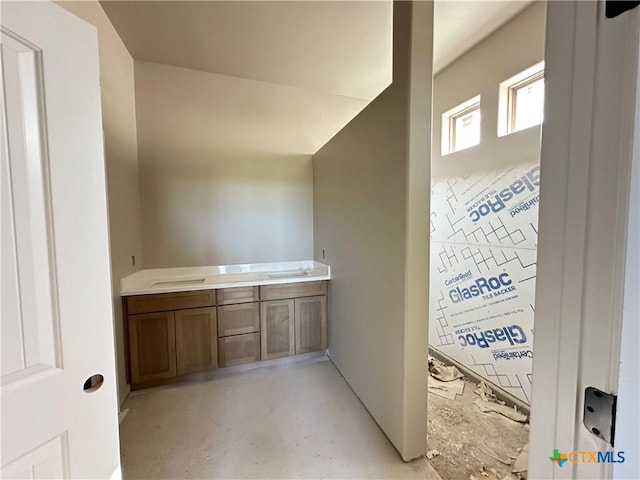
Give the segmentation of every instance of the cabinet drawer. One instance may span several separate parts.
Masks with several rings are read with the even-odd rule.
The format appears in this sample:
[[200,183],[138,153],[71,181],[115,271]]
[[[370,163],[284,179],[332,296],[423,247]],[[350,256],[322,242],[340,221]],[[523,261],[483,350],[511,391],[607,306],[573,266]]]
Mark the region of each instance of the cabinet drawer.
[[247,303],[219,306],[218,309],[218,335],[219,337],[258,332],[260,329],[260,310],[258,301],[251,303]]
[[198,291],[180,292],[171,293],[140,295],[127,297],[127,309],[129,314],[133,314],[174,310],[190,308],[213,306],[216,304],[216,294],[215,290],[202,290]]
[[256,286],[251,286],[247,287],[239,287],[227,288],[218,290],[218,304],[222,305],[255,302],[259,300],[259,288]]
[[220,338],[218,339],[219,367],[228,367],[248,363],[256,362],[260,360],[260,333],[246,334]]
[[322,295],[326,295],[327,291],[326,281],[315,281],[313,282],[303,282],[286,284],[266,285],[260,287],[260,300],[271,300],[284,299]]

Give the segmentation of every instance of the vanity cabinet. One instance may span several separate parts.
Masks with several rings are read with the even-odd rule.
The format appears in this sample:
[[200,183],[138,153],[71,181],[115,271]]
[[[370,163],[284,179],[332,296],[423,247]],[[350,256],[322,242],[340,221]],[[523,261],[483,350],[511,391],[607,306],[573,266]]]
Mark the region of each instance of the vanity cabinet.
[[216,369],[326,349],[327,281],[311,281],[258,286],[247,286],[173,293],[123,296],[127,374],[133,390],[179,381],[192,375]]

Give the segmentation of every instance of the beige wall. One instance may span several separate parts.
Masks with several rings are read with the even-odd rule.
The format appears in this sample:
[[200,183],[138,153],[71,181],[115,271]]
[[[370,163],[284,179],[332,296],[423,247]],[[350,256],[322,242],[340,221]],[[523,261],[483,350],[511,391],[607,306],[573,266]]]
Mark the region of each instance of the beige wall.
[[[123,332],[122,309],[119,293],[119,279],[138,270],[143,263],[142,238],[139,195],[133,60],[98,2],[94,1],[71,2],[64,1],[57,4],[97,27],[98,33],[102,108],[109,216],[110,247],[114,306],[114,325],[115,331],[119,403],[123,402],[129,390],[126,379]],[[131,258],[135,254],[136,266],[132,265]]]
[[[273,89],[276,96],[283,87],[159,64],[136,61],[136,97],[139,147],[141,198],[144,238],[145,268],[299,260],[311,258],[313,239],[313,174],[310,154],[280,153],[281,141],[268,133],[272,126],[260,121],[260,104],[242,96],[243,91],[249,96],[258,90]],[[295,122],[297,106],[283,102],[283,121]],[[243,114],[238,125],[239,110],[258,109],[250,118]],[[247,138],[242,146],[238,146],[238,139]],[[310,95],[299,89],[305,99]]]
[[[528,161],[538,161],[540,153],[540,127],[532,128],[502,137],[497,136],[499,84],[544,59],[546,4],[542,2],[536,2],[439,73],[434,79],[432,173],[434,179],[495,169]],[[441,155],[441,141],[442,113],[479,94],[481,98],[481,140],[480,145],[444,156]]]
[[428,231],[427,226],[429,170],[429,127],[431,68],[432,4],[427,2],[411,3],[397,2],[394,6],[394,83],[369,105],[314,156],[314,254],[316,259],[328,263],[332,269],[329,297],[329,346],[331,358],[367,408],[406,460],[425,454],[426,424],[426,385],[428,292]]

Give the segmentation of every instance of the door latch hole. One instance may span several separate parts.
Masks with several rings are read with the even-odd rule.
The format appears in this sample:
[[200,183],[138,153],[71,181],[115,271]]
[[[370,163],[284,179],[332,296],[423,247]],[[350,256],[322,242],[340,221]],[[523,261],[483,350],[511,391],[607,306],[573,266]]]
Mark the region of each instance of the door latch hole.
[[88,378],[84,383],[83,388],[84,392],[88,393],[92,393],[96,391],[101,387],[104,382],[104,377],[100,374],[94,374]]

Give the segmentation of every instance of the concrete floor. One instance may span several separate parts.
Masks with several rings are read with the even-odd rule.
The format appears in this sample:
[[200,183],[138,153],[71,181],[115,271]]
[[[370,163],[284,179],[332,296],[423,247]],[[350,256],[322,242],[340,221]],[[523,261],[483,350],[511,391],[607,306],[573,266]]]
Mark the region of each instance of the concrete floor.
[[316,361],[283,366],[262,368],[223,378],[162,388],[135,394],[128,398],[124,406],[129,412],[121,424],[121,449],[124,479],[247,478],[291,479],[295,478],[412,479],[441,480],[426,459],[405,463],[330,361]]

